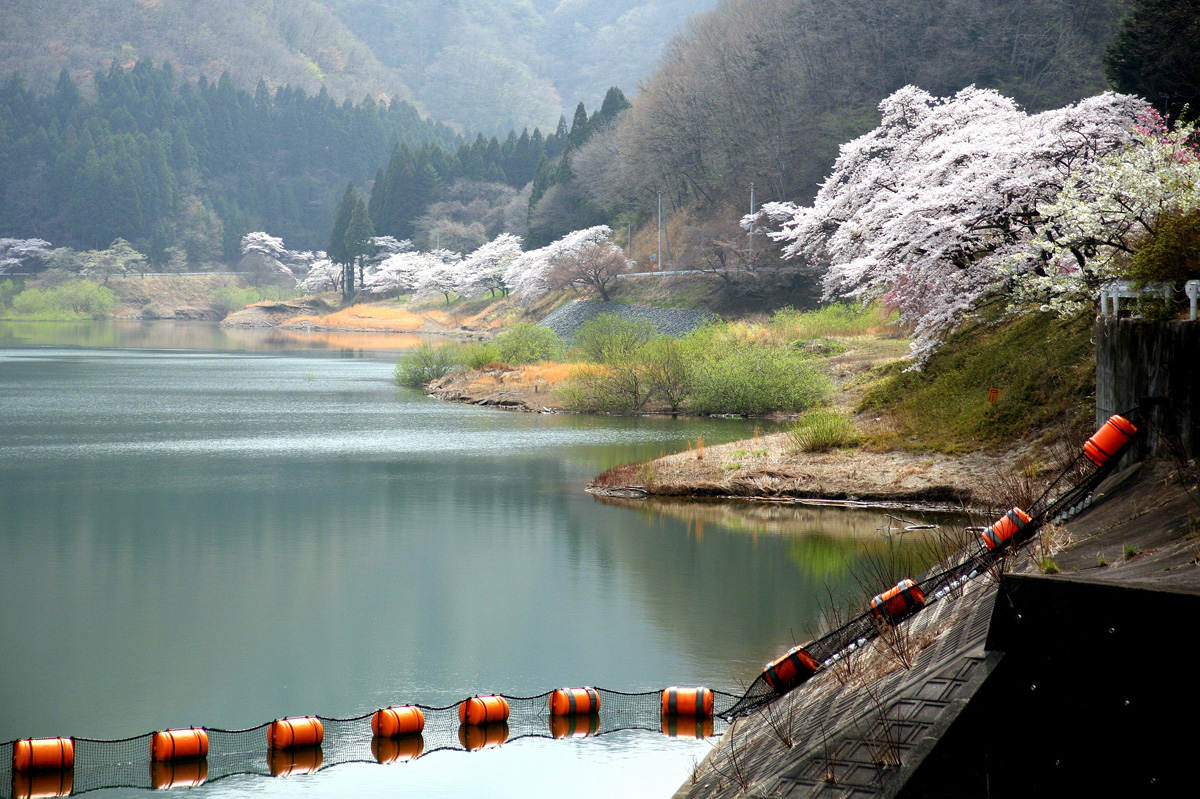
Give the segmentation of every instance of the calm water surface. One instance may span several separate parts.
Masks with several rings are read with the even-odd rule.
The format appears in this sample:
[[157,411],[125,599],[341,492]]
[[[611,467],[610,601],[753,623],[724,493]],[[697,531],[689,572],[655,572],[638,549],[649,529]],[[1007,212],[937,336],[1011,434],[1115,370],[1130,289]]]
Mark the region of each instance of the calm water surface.
[[[582,491],[588,480],[609,466],[681,449],[701,435],[709,444],[749,436],[755,425],[737,420],[629,419],[524,414],[441,403],[393,384],[394,346],[412,346],[408,339],[221,331],[214,326],[161,323],[0,324],[0,740],[57,734],[111,739],[176,726],[246,727],[290,715],[353,716],[395,703],[446,705],[481,691],[531,695],[565,685],[590,684],[628,692],[702,684],[736,693],[771,658],[820,626],[820,601],[853,588],[850,568],[884,521],[880,512],[798,508],[771,511],[600,502]],[[535,796],[669,796],[711,744],[625,731],[578,741],[521,740],[484,753],[440,752],[397,766],[349,764],[286,780],[237,776],[190,791],[192,796]],[[93,796],[144,795],[144,791],[112,789]]]

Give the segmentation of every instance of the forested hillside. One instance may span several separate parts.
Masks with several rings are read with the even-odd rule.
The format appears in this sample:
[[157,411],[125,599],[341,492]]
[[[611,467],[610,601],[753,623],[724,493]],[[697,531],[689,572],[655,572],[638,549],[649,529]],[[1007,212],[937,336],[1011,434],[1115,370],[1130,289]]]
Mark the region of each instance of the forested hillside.
[[431,141],[444,148],[455,148],[458,138],[447,128],[421,118],[414,107],[402,102],[335,103],[324,90],[314,95],[286,86],[272,93],[262,81],[254,94],[237,89],[227,74],[218,81],[180,81],[172,68],[141,61],[128,70],[116,64],[83,88],[64,71],[52,92],[34,93],[15,77],[0,85],[0,232],[11,238],[35,237],[78,248],[103,248],[119,237],[128,240],[157,264],[182,257],[192,264],[239,257],[240,237],[253,230],[269,230],[301,248],[324,248],[333,208],[347,179],[366,182],[397,143],[416,149]]
[[375,98],[413,100],[411,92],[394,71],[386,67],[320,2],[305,0],[270,2],[261,0],[0,0],[0,77],[19,72],[33,89],[50,90],[63,68],[85,87],[91,74],[116,62],[128,66],[145,57],[156,63],[170,62],[180,75],[194,80],[202,75],[214,83],[227,71],[238,88],[252,91],[261,78],[273,89],[285,84],[315,95],[323,85],[338,102],[347,97],[357,102],[369,95]]
[[908,0],[902,3],[862,0],[725,0],[716,11],[692,21],[674,40],[619,127],[589,143],[573,161],[577,194],[611,214],[631,210],[649,211],[659,189],[672,206],[747,207],[749,182],[756,182],[759,200],[810,198],[835,158],[838,145],[878,124],[877,103],[892,92],[910,83],[937,95],[950,95],[970,84],[997,89],[1033,111],[1060,106],[1106,89],[1102,59],[1126,7],[1126,0]]

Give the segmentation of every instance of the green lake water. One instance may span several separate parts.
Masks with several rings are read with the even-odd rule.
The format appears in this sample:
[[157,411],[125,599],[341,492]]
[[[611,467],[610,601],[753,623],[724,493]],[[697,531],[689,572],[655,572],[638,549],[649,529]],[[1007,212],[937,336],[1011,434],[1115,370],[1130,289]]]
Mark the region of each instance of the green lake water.
[[[526,414],[443,403],[394,384],[391,370],[406,339],[222,331],[214,325],[158,323],[0,324],[0,739],[60,735],[112,739],[180,725],[238,729],[293,715],[355,716],[397,702],[446,705],[477,693],[535,694],[570,684],[636,691],[700,684],[736,693],[773,657],[822,627],[821,606],[830,598],[860,591],[851,573],[863,550],[879,545],[882,511],[762,505],[605,503],[583,492],[588,480],[610,466],[682,449],[701,435],[710,444],[751,436],[755,422],[719,419],[622,418]],[[569,742],[526,738],[483,753],[436,752],[404,765],[346,764],[294,778],[232,777],[189,791],[189,796],[477,796],[668,797],[712,744],[633,730]],[[140,789],[105,789],[92,796],[145,795]]]

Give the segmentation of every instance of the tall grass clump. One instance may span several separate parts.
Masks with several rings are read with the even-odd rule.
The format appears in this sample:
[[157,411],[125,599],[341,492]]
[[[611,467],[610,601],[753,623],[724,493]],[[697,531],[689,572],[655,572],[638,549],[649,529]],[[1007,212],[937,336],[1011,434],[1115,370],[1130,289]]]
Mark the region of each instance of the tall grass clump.
[[54,321],[67,321],[105,318],[110,316],[116,305],[115,295],[111,289],[88,280],[72,280],[57,286],[44,288],[29,288],[12,295],[9,308],[0,310],[7,318]]
[[398,384],[405,386],[423,386],[450,373],[458,366],[458,355],[456,347],[444,345],[438,346],[424,341],[419,347],[405,354],[395,368],[394,375]]
[[511,365],[517,365],[549,360],[557,360],[563,352],[563,345],[556,333],[548,328],[528,322],[518,322],[494,339],[496,360]]
[[878,301],[864,307],[854,303],[833,303],[814,310],[801,312],[789,307],[776,311],[770,325],[778,331],[797,339],[810,339],[834,336],[845,337],[884,333],[894,331],[898,314],[883,307]]
[[841,413],[827,411],[811,411],[802,415],[790,428],[788,435],[794,449],[801,452],[817,453],[856,445],[857,441],[852,421]]

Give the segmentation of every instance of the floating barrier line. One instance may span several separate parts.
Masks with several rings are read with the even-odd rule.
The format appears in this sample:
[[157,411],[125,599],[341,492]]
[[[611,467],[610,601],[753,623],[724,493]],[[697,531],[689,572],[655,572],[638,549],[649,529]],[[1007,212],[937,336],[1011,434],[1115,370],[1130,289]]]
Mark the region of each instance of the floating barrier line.
[[[723,732],[728,723],[721,719],[662,715],[663,691],[627,692],[593,688],[600,712],[552,716],[549,701],[555,690],[531,696],[502,695],[511,710],[506,721],[493,724],[461,724],[458,715],[461,702],[442,706],[416,704],[424,716],[424,728],[420,733],[389,738],[372,734],[373,712],[347,717],[311,716],[323,726],[323,738],[318,745],[279,749],[269,747],[269,731],[274,721],[239,729],[204,727],[208,743],[207,758],[186,758],[164,763],[153,761],[151,745],[156,733],[114,739],[78,737],[67,739],[74,747],[73,768],[31,772],[12,769],[16,740],[0,744],[0,799],[33,796],[62,796],[107,788],[157,788],[192,787],[236,775],[291,776],[318,771],[345,763],[397,763],[441,751],[472,751],[526,738],[571,738],[592,737],[628,730],[657,731],[675,738],[705,737]],[[714,711],[725,711],[736,703],[740,695],[713,689]]]
[[[1126,416],[1142,420],[1136,409],[1110,418],[1027,511],[1015,507],[983,531],[975,543],[951,556],[951,566],[917,580],[906,579],[875,597],[862,614],[772,662],[741,696],[705,688],[671,687],[660,691],[633,693],[591,688],[559,689],[531,696],[486,695],[445,706],[406,705],[350,717],[293,717],[243,729],[201,728],[154,732],[123,739],[62,738],[13,740],[0,745],[0,792],[12,786],[0,799],[66,795],[111,787],[157,788],[192,787],[236,774],[293,776],[349,762],[395,763],[450,749],[473,751],[528,737],[576,738],[634,729],[658,730],[671,737],[706,737],[720,731],[715,719],[724,725],[777,699],[880,635],[955,591],[1034,537],[1044,524],[1080,504],[1110,474],[1141,432]],[[418,708],[422,731],[390,738],[373,735],[372,722],[380,713]],[[166,736],[173,753],[176,740],[197,747],[201,737],[207,757],[159,758],[154,749]],[[555,694],[578,698],[590,712],[560,715],[553,712]],[[1054,494],[1063,481],[1073,481],[1068,488]]]

